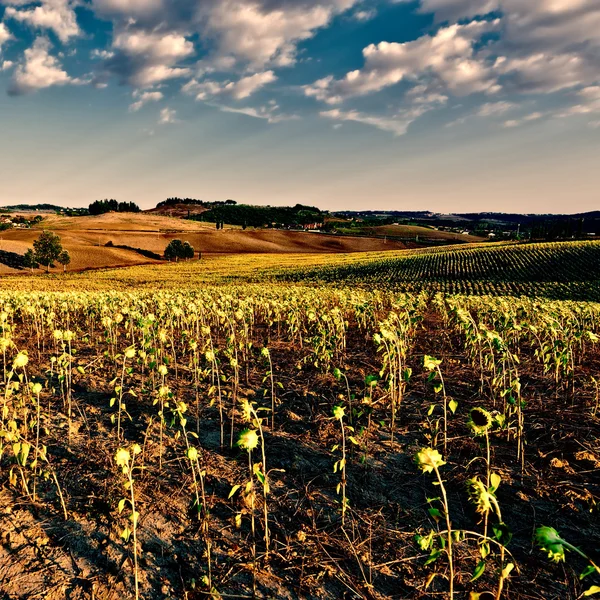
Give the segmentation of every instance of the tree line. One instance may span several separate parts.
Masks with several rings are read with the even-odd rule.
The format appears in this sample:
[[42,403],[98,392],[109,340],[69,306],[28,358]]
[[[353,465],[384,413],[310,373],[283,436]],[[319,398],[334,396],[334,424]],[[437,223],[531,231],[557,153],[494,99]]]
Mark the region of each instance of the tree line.
[[140,212],[140,208],[135,202],[119,202],[114,199],[106,199],[102,200],[97,200],[89,205],[88,210],[90,215],[97,215],[112,212]]

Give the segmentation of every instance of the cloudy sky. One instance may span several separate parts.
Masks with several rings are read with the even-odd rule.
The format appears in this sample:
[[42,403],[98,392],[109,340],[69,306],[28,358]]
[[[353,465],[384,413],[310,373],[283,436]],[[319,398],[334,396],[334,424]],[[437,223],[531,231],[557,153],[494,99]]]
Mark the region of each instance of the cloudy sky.
[[0,0],[0,204],[47,202],[80,207],[105,196],[139,203],[144,209],[171,195],[264,204],[309,203],[332,209],[425,209],[447,212],[474,211],[573,212],[600,208],[600,6],[599,0],[37,0]]

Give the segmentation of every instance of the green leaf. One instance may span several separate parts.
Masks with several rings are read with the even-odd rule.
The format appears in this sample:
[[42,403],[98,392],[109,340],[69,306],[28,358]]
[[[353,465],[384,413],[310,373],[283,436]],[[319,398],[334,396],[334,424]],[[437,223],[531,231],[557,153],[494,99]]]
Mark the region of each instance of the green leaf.
[[589,575],[598,571],[596,567],[592,565],[588,565],[580,575],[578,579],[582,580]]
[[453,414],[455,413],[458,407],[458,402],[455,400],[453,399],[449,401],[448,405],[450,409]]
[[439,550],[433,549],[435,550],[432,550],[427,560],[425,561],[424,566],[426,566],[436,561],[442,553],[440,550]]
[[492,527],[495,539],[500,543],[506,547],[512,538],[512,534],[510,530],[507,525],[503,523],[499,523]]
[[428,511],[431,517],[435,519],[435,520],[440,519],[443,517],[442,513],[438,509],[431,507],[428,510]]
[[470,581],[473,582],[475,581],[482,576],[485,570],[486,564],[485,560],[481,560],[477,565],[473,573],[473,575]]
[[124,509],[126,503],[126,499],[121,499],[118,504],[118,512],[121,513]]

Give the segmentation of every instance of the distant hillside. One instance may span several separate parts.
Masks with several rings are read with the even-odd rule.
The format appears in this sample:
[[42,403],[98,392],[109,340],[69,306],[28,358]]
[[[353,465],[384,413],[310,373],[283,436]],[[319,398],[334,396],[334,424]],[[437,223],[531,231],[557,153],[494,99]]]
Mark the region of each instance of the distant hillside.
[[61,206],[50,204],[43,203],[41,204],[26,204],[8,205],[0,207],[0,210],[32,211],[51,211],[56,212],[60,211],[69,210]]

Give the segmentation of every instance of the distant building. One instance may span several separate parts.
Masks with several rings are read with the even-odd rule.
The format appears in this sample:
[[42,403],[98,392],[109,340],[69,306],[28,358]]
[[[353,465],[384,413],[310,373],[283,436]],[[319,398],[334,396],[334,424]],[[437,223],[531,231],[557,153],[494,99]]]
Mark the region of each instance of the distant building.
[[309,224],[305,224],[304,226],[304,230],[320,230],[322,227],[322,223],[311,223]]

